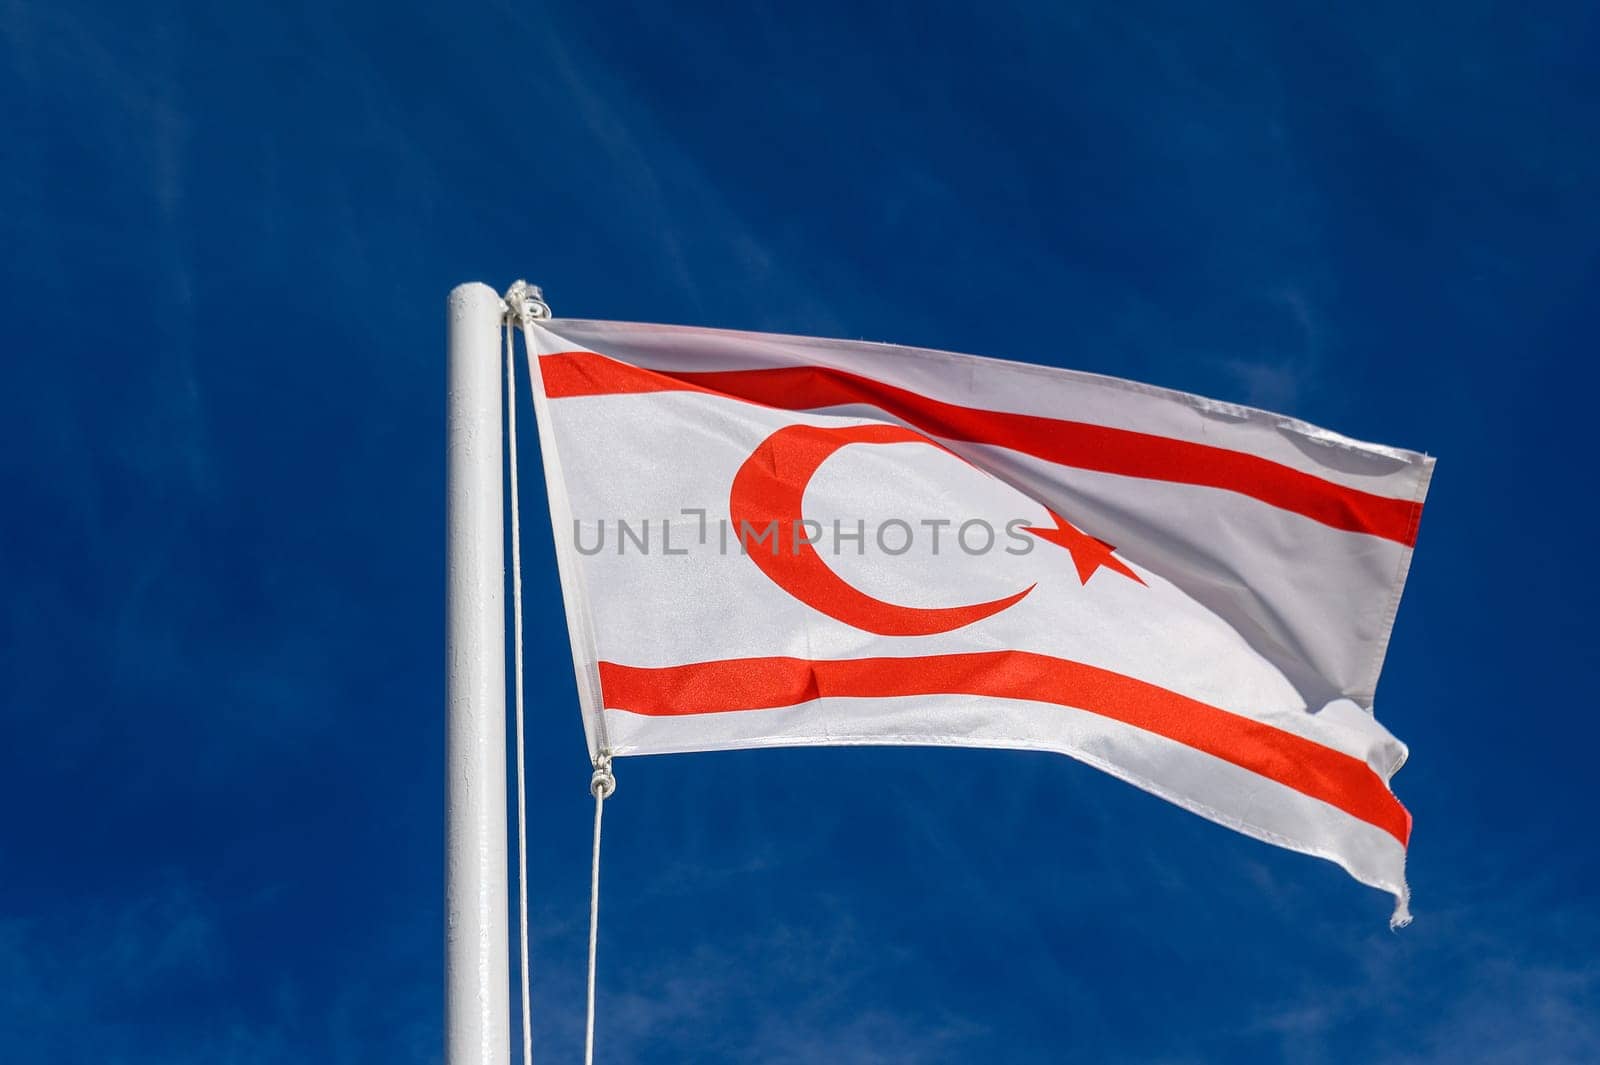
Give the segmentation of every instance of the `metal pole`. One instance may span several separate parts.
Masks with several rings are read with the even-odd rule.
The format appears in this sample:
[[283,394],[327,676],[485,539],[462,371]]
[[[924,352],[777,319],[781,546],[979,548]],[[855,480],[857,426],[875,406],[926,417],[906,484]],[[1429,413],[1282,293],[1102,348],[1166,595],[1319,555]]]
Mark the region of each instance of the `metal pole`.
[[449,299],[447,435],[447,489],[446,928],[445,1065],[509,1065],[508,874],[507,863],[502,389],[500,359],[501,299],[489,286],[474,282],[454,288]]

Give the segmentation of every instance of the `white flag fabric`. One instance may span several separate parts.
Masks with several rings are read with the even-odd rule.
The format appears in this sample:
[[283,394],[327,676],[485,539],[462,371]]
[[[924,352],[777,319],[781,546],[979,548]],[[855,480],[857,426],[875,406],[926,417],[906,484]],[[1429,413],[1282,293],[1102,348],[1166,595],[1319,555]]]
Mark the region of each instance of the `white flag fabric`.
[[1433,460],[1413,452],[1365,444],[1278,415],[1121,380],[1018,363],[889,345],[660,326],[555,319],[528,327],[530,369],[574,661],[591,754],[627,755],[788,745],[912,744],[1047,750],[1067,754],[1249,836],[1336,861],[1361,881],[1394,893],[1398,923],[1408,919],[1404,861],[1411,820],[1388,786],[1407,749],[1373,718],[1371,703],[1412,553]]

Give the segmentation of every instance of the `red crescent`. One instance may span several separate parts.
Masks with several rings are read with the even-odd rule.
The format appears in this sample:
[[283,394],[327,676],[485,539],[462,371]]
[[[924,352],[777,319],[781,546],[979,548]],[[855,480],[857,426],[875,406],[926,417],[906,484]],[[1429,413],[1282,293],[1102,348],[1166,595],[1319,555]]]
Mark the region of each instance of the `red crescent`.
[[751,539],[745,547],[751,560],[773,581],[800,601],[846,624],[881,635],[910,636],[944,633],[976,622],[1014,605],[1029,593],[1033,586],[1007,597],[977,604],[935,608],[905,607],[874,598],[840,578],[808,543],[794,544],[807,484],[824,461],[837,451],[851,444],[921,443],[949,451],[923,435],[892,425],[829,427],[794,425],[778,430],[764,440],[744,462],[733,479],[730,498],[730,515],[735,533],[744,541],[745,528],[759,536],[776,520],[775,548]]

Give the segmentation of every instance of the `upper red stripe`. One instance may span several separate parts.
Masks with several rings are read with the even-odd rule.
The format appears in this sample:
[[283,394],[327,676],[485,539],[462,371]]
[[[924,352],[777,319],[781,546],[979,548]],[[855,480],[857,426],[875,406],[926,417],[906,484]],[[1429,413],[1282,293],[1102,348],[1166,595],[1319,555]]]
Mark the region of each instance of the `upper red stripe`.
[[1329,481],[1252,454],[1130,430],[1026,414],[984,410],[947,403],[855,374],[825,367],[803,366],[708,372],[652,371],[588,352],[571,352],[540,357],[546,392],[551,398],[668,391],[705,392],[788,410],[808,410],[850,404],[870,405],[932,436],[1003,447],[1060,465],[1106,473],[1229,490],[1342,530],[1373,535],[1412,547],[1421,515],[1421,503],[1373,494]]
[[846,660],[809,660],[785,657],[747,658],[651,668],[599,663],[604,706],[647,716],[677,716],[793,706],[823,697],[891,697],[954,694],[1030,700],[1080,709],[1154,733],[1226,761],[1329,804],[1407,843],[1412,819],[1378,774],[1364,761],[1271,726],[1127,676],[1081,663],[1017,650],[895,658],[881,657]]

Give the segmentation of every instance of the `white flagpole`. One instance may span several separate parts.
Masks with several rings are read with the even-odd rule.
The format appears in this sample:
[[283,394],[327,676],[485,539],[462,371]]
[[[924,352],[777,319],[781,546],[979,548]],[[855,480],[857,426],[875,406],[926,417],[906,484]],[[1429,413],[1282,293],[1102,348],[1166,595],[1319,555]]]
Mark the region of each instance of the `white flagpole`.
[[508,875],[507,856],[502,389],[500,339],[503,305],[496,292],[480,282],[455,287],[449,297],[447,436],[447,491],[446,926],[445,1065],[509,1065]]

